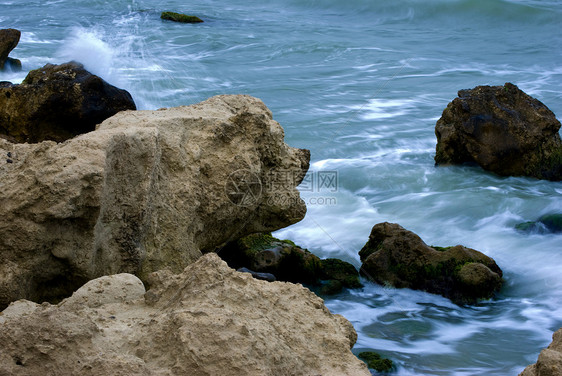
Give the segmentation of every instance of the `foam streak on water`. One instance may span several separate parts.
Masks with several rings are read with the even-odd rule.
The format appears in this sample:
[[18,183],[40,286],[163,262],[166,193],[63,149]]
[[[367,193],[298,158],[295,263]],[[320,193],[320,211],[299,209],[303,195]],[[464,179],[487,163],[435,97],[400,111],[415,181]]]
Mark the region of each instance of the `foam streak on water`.
[[[561,1],[515,0],[325,0],[205,1],[188,4],[178,0],[52,0],[0,0],[0,28],[14,27],[23,31],[22,40],[11,56],[21,59],[25,71],[71,59],[80,60],[87,68],[112,83],[129,90],[141,109],[191,104],[217,94],[240,93],[261,97],[284,128],[288,144],[312,150],[311,178],[324,171],[337,174],[337,188],[301,187],[303,197],[308,203],[308,213],[303,222],[278,232],[277,236],[291,239],[323,257],[339,257],[359,265],[358,251],[366,242],[372,225],[382,221],[396,222],[420,235],[430,245],[464,244],[493,256],[504,271],[506,284],[497,299],[469,307],[458,307],[446,299],[421,292],[383,287],[365,281],[363,290],[345,292],[325,302],[331,310],[351,319],[360,336],[354,351],[373,349],[397,361],[397,375],[514,375],[536,360],[539,350],[550,342],[551,332],[562,326],[562,235],[527,235],[516,232],[513,225],[552,212],[562,212],[562,184],[525,178],[502,178],[473,167],[434,167],[435,140],[434,124],[458,90],[485,84],[500,85],[509,81],[545,103],[560,117],[562,113],[562,67]],[[206,20],[203,24],[185,25],[159,20],[159,14],[166,9],[194,14]],[[21,82],[27,73],[1,72],[0,79]]]

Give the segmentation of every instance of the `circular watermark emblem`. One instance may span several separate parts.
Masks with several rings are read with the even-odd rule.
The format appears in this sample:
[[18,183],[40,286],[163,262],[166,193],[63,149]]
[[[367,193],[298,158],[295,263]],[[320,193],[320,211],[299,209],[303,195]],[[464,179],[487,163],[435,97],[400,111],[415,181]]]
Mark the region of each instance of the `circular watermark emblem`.
[[241,169],[235,171],[229,175],[225,184],[225,192],[230,201],[236,205],[245,207],[257,205],[262,192],[262,184],[260,178],[256,174],[249,170],[245,169]]

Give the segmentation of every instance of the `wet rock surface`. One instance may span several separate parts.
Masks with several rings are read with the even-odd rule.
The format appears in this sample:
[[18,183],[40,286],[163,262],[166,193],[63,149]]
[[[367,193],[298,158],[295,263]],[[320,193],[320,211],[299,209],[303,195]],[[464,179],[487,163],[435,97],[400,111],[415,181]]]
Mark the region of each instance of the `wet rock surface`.
[[25,143],[35,143],[47,140],[61,142],[81,134],[93,131],[97,124],[121,111],[137,109],[129,92],[111,85],[99,77],[90,73],[80,63],[70,62],[59,65],[48,64],[41,68],[30,72],[20,85],[5,84],[0,86],[0,136],[14,142]]
[[458,97],[449,103],[435,127],[437,142],[435,161],[438,165],[474,163],[489,171],[506,176],[526,176],[557,181],[562,179],[562,143],[558,132],[561,125],[552,112],[540,101],[531,97],[510,82],[502,86],[479,86],[473,89],[458,91]]
[[240,268],[244,267],[256,272],[266,273],[274,275],[277,280],[307,284],[314,290],[326,295],[338,293],[344,288],[358,288],[362,286],[359,280],[359,273],[352,264],[338,259],[321,259],[309,251],[296,245],[291,241],[274,238],[271,234],[258,233],[241,238],[217,250],[218,254],[233,268]]
[[[11,51],[16,47],[19,42],[21,35],[21,31],[14,29],[0,29],[0,70],[6,69],[6,65],[12,65],[17,66],[17,62],[20,60],[10,58],[8,57]],[[20,66],[21,68],[21,61]]]
[[397,224],[384,222],[374,226],[370,235],[369,240],[359,253],[362,262],[361,273],[371,280],[381,284],[389,284],[395,287],[416,289],[442,295],[459,304],[474,303],[479,299],[490,298],[502,286],[502,272],[493,259],[476,250],[459,245],[451,247],[431,247],[424,243],[420,237]]

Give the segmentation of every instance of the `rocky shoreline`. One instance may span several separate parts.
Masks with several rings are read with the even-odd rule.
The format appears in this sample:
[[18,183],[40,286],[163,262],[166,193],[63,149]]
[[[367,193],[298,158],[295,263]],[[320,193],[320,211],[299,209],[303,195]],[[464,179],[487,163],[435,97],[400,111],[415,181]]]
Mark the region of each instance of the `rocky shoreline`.
[[[78,62],[46,67],[31,72],[21,85],[0,84],[0,243],[0,350],[0,373],[30,375],[54,372],[61,374],[184,374],[369,375],[368,367],[350,351],[358,337],[350,323],[341,316],[331,314],[321,299],[297,283],[303,283],[322,296],[361,286],[358,272],[352,265],[335,259],[322,260],[291,242],[273,238],[269,233],[302,220],[307,210],[296,189],[308,171],[310,152],[285,145],[283,129],[260,99],[242,95],[220,95],[194,105],[151,111],[136,111],[131,95],[86,72]],[[502,87],[481,87],[462,92],[447,108],[436,125],[438,165],[474,163],[494,173],[560,181],[562,170],[560,124],[550,111],[509,83]],[[449,247],[428,246],[419,237],[396,224],[376,223],[364,248],[360,251],[362,276],[377,283],[438,293],[461,305],[493,298],[503,284],[503,272],[492,258],[460,245]],[[559,330],[552,344],[522,375],[533,375],[560,368]],[[380,361],[378,355],[364,355],[365,360]],[[515,107],[500,111],[489,103],[505,108],[507,103]],[[505,119],[515,111],[526,115]]]

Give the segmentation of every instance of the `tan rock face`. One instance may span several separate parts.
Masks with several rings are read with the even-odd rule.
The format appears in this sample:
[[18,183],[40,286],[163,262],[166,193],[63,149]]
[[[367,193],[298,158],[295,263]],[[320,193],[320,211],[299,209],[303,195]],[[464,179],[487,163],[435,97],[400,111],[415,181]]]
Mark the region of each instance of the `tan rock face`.
[[38,305],[25,301],[15,302],[0,315],[0,374],[28,375],[200,375],[370,375],[366,366],[349,351],[357,337],[350,323],[341,316],[331,314],[320,299],[302,286],[288,283],[257,281],[248,274],[235,272],[214,254],[207,254],[176,276],[168,272],[156,272],[149,277],[152,287],[144,296],[141,282],[128,273],[93,280],[58,305]]
[[[301,220],[307,210],[296,188],[308,169],[309,151],[286,146],[282,129],[262,102],[249,96],[218,96],[196,105],[156,111],[130,111],[120,113],[102,123],[97,130],[59,144],[49,141],[36,144],[16,144],[0,139],[0,260],[0,308],[19,298],[41,301],[67,296],[86,281],[104,275],[124,272],[136,274],[144,279],[148,273],[166,267],[178,272],[201,256],[201,249],[212,249],[227,241],[255,232],[276,230]],[[283,190],[272,190],[267,187],[280,186],[275,179],[283,179]]]
[[519,376],[557,376],[562,375],[562,328],[553,334],[553,340],[549,346],[540,353],[536,363],[528,366]]

